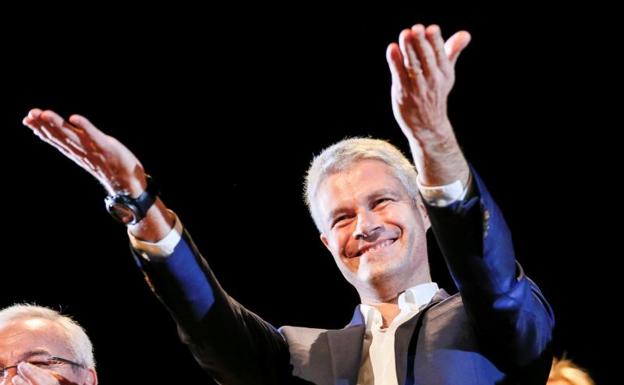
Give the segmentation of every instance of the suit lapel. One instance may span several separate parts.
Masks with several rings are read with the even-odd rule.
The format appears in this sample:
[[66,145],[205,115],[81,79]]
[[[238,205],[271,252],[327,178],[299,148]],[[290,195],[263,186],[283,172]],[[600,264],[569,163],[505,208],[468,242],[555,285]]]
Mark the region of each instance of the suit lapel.
[[359,306],[355,310],[353,319],[346,328],[339,330],[328,330],[327,334],[331,361],[335,385],[356,385],[361,362],[362,346],[365,328]]
[[414,334],[419,332],[423,318],[427,310],[444,299],[448,298],[448,294],[442,288],[434,296],[429,304],[423,308],[413,317],[398,327],[395,333],[395,361],[398,384],[410,384],[413,382],[405,382],[414,378],[413,367],[416,350],[417,338],[414,338]]
[[[353,318],[346,328],[339,330],[328,330],[327,335],[333,374],[333,385],[356,385],[361,363],[362,347],[365,329],[363,316],[359,305],[355,310]],[[431,302],[415,316],[403,324],[397,329],[395,337],[395,352],[398,384],[405,384],[409,372],[409,378],[413,378],[413,363],[408,362],[409,359],[413,362],[417,340],[412,338],[414,333],[420,326],[421,320],[428,309],[449,296],[444,290],[440,290],[433,298]]]

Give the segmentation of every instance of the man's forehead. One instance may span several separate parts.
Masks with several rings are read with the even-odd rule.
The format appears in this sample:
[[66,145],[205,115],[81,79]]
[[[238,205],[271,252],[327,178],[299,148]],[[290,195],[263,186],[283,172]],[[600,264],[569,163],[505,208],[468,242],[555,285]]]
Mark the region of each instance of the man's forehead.
[[374,160],[367,160],[358,162],[347,169],[327,175],[320,184],[317,193],[317,198],[333,201],[337,199],[359,196],[366,196],[389,192],[399,193],[406,192],[405,187],[393,172],[391,168],[383,162]]
[[51,354],[58,354],[64,352],[67,341],[59,325],[49,320],[36,318],[11,321],[5,324],[0,324],[0,360],[4,358],[5,354],[18,355],[28,352],[34,351],[47,352]]
[[391,166],[383,161],[376,159],[361,159],[348,164],[342,168],[329,173],[325,175],[325,180],[330,179],[334,181],[356,181],[361,182],[370,180],[371,177],[396,178],[395,169]]
[[26,332],[54,331],[59,327],[55,322],[47,319],[34,317],[35,318],[22,318],[9,321],[4,323],[0,323],[0,333],[6,330],[22,330]]

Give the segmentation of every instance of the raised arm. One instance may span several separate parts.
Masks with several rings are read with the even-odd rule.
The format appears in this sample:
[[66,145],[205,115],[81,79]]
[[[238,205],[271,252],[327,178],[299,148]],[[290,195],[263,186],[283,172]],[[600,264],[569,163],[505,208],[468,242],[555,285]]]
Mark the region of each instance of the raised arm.
[[[524,273],[516,261],[510,232],[502,214],[479,176],[473,170],[470,194],[464,199],[458,199],[443,207],[427,206],[432,228],[454,280],[460,292],[464,306],[492,361],[507,369],[521,371],[537,378],[545,378],[550,361],[548,348],[552,339],[553,316],[550,307],[538,288]],[[447,114],[447,99],[455,80],[454,66],[459,55],[470,41],[470,35],[464,31],[457,32],[444,43],[438,25],[426,27],[419,24],[401,32],[398,43],[389,44],[387,58],[392,75],[392,100],[394,115],[409,142],[421,186],[444,186],[460,180],[465,187],[469,183],[471,172],[457,141]]]
[[[289,357],[286,342],[276,329],[229,297],[220,286],[205,260],[194,246],[187,233],[183,233],[172,252],[166,255],[148,255],[147,250],[132,249],[137,261],[143,269],[151,288],[167,308],[178,324],[181,337],[190,348],[200,365],[221,383],[236,384],[267,384],[284,383],[290,374]],[[146,189],[147,181],[145,172],[140,162],[124,145],[114,138],[103,133],[82,116],[72,115],[67,122],[55,112],[32,109],[23,122],[40,138],[54,147],[97,179],[105,188],[109,194],[124,193],[136,198]],[[151,244],[165,239],[170,241],[176,219],[159,198],[148,211],[145,218],[128,228],[134,237]]]
[[[100,182],[109,194],[124,193],[136,198],[146,189],[146,175],[143,167],[135,155],[116,139],[103,133],[84,117],[79,115],[72,115],[67,121],[53,111],[48,110],[32,109],[23,120],[24,125],[32,129],[35,134],[88,172]],[[174,219],[161,200],[157,199],[142,221],[129,227],[132,234],[139,239],[155,242],[165,237],[173,227]]]
[[458,144],[447,114],[447,99],[455,80],[454,66],[460,53],[469,44],[470,36],[466,31],[457,32],[445,43],[442,38],[440,29],[436,24],[426,28],[420,23],[409,29],[403,30],[399,37],[399,43],[393,43],[388,46],[387,57],[392,76],[392,85],[391,96],[394,115],[409,143],[416,168],[419,175],[419,182],[426,186],[442,186],[459,180],[466,185],[469,174],[468,166]]

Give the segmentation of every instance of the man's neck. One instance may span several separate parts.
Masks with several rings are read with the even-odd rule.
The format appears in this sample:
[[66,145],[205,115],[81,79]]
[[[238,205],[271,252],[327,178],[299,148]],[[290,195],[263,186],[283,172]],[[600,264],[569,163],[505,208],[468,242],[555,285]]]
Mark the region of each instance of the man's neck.
[[374,307],[380,312],[382,319],[382,328],[387,328],[391,325],[394,320],[400,313],[400,309],[397,303],[379,303],[375,304],[368,304]]
[[[361,303],[374,307],[380,312],[383,322],[383,328],[387,328],[398,315],[400,314],[401,310],[399,306],[399,296],[407,290],[418,285],[432,282],[429,276],[428,279],[418,282],[413,282],[407,287],[398,287],[393,290],[376,290],[360,291],[360,295]],[[387,285],[385,288],[388,289]]]

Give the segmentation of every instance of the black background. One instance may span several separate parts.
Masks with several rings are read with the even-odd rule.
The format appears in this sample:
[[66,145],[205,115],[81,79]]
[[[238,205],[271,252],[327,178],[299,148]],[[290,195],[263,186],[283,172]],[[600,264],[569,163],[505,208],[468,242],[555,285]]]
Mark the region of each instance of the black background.
[[[610,11],[596,4],[548,10],[536,5],[478,8],[409,4],[355,7],[348,9],[279,6],[184,7],[156,6],[130,9],[101,3],[99,7],[62,12],[33,8],[3,17],[2,154],[3,250],[0,285],[0,306],[25,301],[51,306],[74,316],[86,328],[95,345],[101,383],[170,383],[211,384],[178,340],[173,322],[145,285],[130,256],[125,231],[103,211],[103,190],[90,176],[30,133],[20,122],[30,107],[52,108],[63,114],[80,113],[131,148],[160,184],[164,201],[178,213],[229,294],[276,326],[289,324],[338,329],[348,322],[357,298],[323,247],[301,199],[301,181],[313,154],[345,136],[368,135],[389,139],[405,151],[409,150],[391,114],[385,47],[414,22],[441,24],[445,38],[458,29],[470,30],[474,39],[458,61],[456,85],[450,100],[450,116],[467,157],[478,169],[504,212],[512,230],[519,260],[551,301],[557,315],[556,348],[590,370],[600,384],[609,372],[603,346],[617,345],[618,336],[607,322],[620,304],[614,300],[608,307],[600,303],[615,293],[608,275],[618,264],[619,197],[618,100],[616,24],[609,21]],[[434,249],[436,279],[448,286]]]

